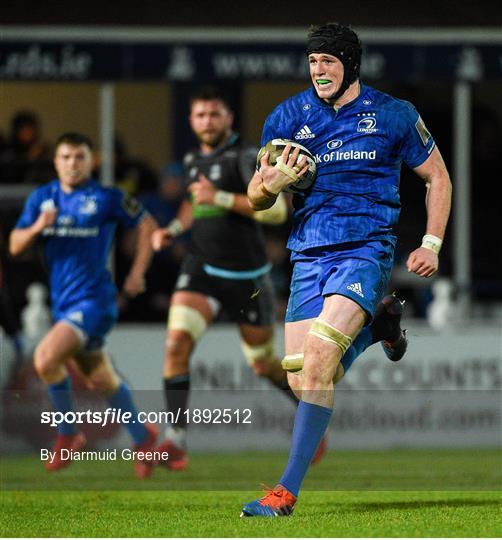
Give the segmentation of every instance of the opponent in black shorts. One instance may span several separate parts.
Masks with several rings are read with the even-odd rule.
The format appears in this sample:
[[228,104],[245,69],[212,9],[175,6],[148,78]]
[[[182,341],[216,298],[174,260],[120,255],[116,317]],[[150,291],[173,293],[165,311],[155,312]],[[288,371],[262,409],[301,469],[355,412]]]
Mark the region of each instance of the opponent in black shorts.
[[[167,407],[171,411],[186,410],[190,385],[189,358],[197,342],[222,309],[231,321],[238,324],[244,356],[257,374],[265,377],[296,401],[274,349],[274,296],[269,275],[271,265],[267,260],[261,223],[283,223],[288,215],[285,199],[280,196],[273,207],[263,212],[255,212],[249,206],[246,195],[247,185],[255,170],[257,149],[247,144],[232,130],[233,114],[224,96],[217,89],[207,88],[191,98],[190,125],[199,142],[199,148],[187,154],[184,159],[188,198],[182,205],[176,219],[165,228],[157,230],[152,237],[154,249],[159,250],[171,243],[175,237],[190,228],[192,233],[191,249],[182,266],[172,299],[169,312],[164,367],[164,383]],[[178,422],[168,427],[165,440],[159,450],[169,452],[169,460],[163,463],[170,470],[187,468],[188,460],[186,449],[186,416],[180,413]]]

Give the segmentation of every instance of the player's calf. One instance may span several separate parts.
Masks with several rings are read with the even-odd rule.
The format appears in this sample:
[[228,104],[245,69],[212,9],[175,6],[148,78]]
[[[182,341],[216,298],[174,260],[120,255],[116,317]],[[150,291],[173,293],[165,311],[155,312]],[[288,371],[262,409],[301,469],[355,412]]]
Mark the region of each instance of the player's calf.
[[104,353],[100,353],[101,361],[95,364],[89,374],[85,378],[87,387],[91,390],[96,391],[106,396],[112,395],[119,389],[121,382],[120,378],[113,367],[110,360]]

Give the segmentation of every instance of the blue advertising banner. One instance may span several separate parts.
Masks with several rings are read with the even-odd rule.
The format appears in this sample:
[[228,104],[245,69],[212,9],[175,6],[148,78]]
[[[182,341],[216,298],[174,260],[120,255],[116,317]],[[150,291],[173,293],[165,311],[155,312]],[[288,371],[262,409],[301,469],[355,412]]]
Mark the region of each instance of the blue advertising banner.
[[[0,44],[0,81],[173,81],[186,82],[267,80],[274,81],[286,81],[304,80],[307,75],[304,46],[296,42],[288,44],[222,43],[139,43],[63,41],[14,41],[2,40]],[[364,79],[414,82],[427,79],[447,81],[460,80],[477,81],[502,79],[502,44],[470,44],[371,44],[365,47],[361,74]]]

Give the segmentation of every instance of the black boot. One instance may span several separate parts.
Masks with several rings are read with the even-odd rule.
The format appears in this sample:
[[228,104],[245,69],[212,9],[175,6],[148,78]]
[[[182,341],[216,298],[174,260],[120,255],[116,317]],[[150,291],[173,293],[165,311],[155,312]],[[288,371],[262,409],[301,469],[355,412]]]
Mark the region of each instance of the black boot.
[[376,310],[375,316],[370,326],[373,338],[373,343],[381,341],[383,349],[386,355],[390,360],[395,362],[400,360],[404,355],[407,349],[408,343],[406,336],[406,330],[401,329],[400,324],[403,308],[405,301],[402,301],[393,294],[384,297]]

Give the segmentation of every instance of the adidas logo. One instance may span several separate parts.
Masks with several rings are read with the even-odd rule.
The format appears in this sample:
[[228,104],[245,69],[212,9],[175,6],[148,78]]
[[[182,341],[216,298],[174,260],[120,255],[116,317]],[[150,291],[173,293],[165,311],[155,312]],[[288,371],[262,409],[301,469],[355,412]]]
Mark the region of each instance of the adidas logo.
[[297,140],[315,138],[315,134],[311,132],[310,128],[306,125],[298,131],[294,138]]
[[347,286],[347,289],[359,295],[359,296],[364,298],[364,293],[363,295],[362,287],[360,282],[356,282],[358,283],[354,283]]

